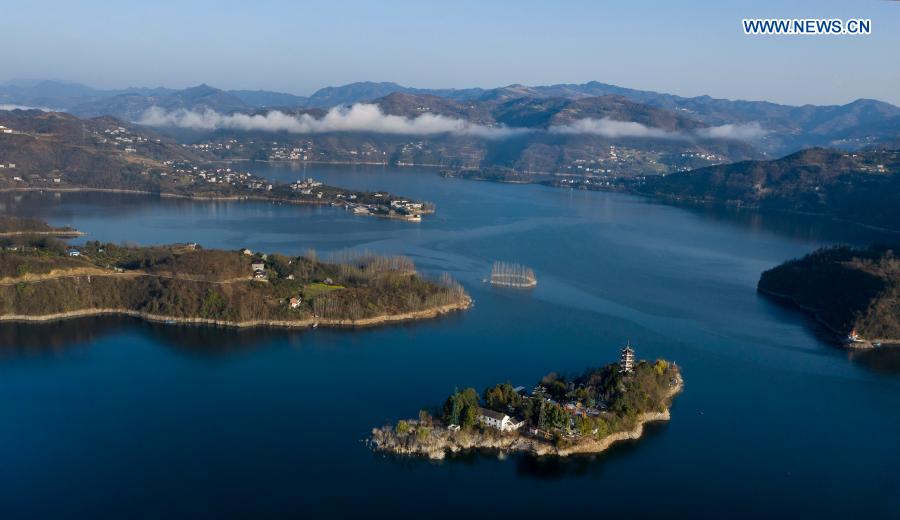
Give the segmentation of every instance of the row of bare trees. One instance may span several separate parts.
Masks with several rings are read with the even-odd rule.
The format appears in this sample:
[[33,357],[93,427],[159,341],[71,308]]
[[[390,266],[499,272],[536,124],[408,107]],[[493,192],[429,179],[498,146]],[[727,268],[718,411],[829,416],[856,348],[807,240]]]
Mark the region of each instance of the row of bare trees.
[[501,261],[496,261],[493,265],[490,280],[493,285],[520,287],[530,287],[537,284],[535,273],[532,269],[520,264]]

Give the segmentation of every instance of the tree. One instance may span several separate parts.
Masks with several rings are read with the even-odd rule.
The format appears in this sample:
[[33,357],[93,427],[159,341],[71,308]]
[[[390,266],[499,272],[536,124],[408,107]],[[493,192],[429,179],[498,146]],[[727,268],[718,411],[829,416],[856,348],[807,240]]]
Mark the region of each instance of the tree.
[[404,435],[408,434],[410,430],[410,426],[408,422],[404,420],[399,420],[395,428],[395,432],[400,435]]
[[[477,392],[472,388],[467,388],[462,391],[456,391],[445,401],[444,408],[445,420],[452,424],[457,424],[463,426],[467,426],[466,422],[470,415],[477,418],[478,397]],[[474,425],[474,418],[468,425]]]
[[485,390],[484,393],[484,399],[485,407],[496,410],[502,410],[510,406],[518,406],[521,400],[521,396],[515,390],[509,382],[500,385],[496,385]]
[[467,404],[464,409],[462,419],[460,425],[464,428],[471,428],[476,424],[477,420],[477,406]]
[[668,364],[665,360],[659,359],[655,363],[653,367],[658,376],[663,376],[668,369]]

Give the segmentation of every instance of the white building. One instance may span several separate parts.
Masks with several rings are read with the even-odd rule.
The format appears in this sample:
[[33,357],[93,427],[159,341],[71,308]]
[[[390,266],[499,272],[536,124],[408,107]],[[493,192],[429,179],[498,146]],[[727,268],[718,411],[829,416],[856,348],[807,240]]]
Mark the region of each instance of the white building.
[[496,429],[504,432],[515,431],[524,425],[524,421],[517,421],[506,414],[479,407],[477,419],[482,425]]

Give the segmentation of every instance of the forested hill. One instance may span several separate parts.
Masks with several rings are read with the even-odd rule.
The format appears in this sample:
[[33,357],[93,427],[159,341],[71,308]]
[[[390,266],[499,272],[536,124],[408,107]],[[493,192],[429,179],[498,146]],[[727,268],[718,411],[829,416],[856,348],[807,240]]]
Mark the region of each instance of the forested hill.
[[812,148],[772,161],[745,161],[732,164],[715,166],[654,178],[635,188],[639,193],[676,201],[702,203],[717,203],[756,208],[784,210],[826,215],[877,227],[900,230],[900,154],[897,150],[871,149],[852,153],[820,148]]
[[96,314],[123,313],[155,320],[172,320],[240,326],[261,325],[297,326],[373,324],[398,320],[426,318],[468,307],[470,299],[460,285],[446,277],[436,282],[419,276],[412,261],[404,257],[381,257],[368,254],[346,254],[334,262],[322,262],[313,254],[295,257],[239,251],[207,250],[193,243],[168,246],[134,247],[91,241],[74,249],[53,237],[26,236],[0,237],[0,321],[45,320]]
[[802,258],[786,262],[762,274],[758,286],[761,292],[786,298],[815,314],[820,321],[838,334],[846,334],[855,328],[860,335],[868,339],[887,338],[900,339],[900,260],[890,248],[879,246],[866,249],[856,249],[843,246],[818,250]]

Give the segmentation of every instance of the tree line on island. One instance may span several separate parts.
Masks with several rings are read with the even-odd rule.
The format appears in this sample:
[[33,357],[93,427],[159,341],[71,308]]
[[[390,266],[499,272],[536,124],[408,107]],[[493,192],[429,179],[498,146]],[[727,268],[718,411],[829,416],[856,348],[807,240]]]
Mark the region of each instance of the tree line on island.
[[412,261],[404,257],[386,257],[364,252],[340,254],[337,262],[320,261],[314,251],[299,256],[205,249],[193,243],[162,246],[134,246],[90,241],[76,248],[49,236],[22,236],[2,239],[4,246],[0,254],[0,316],[40,317],[93,309],[119,309],[175,319],[201,319],[224,323],[348,320],[353,321],[454,307],[465,308],[470,300],[462,287],[447,275],[431,281],[418,274]]

